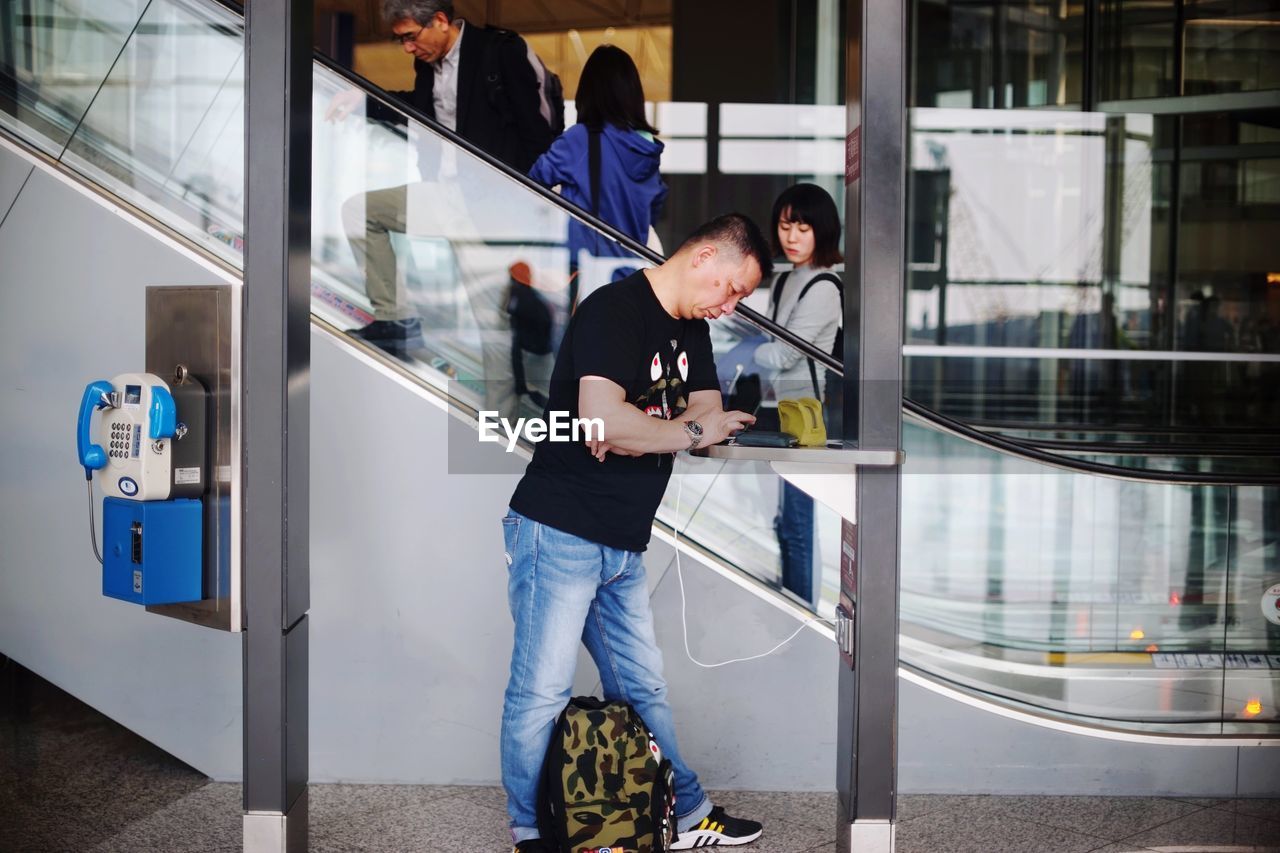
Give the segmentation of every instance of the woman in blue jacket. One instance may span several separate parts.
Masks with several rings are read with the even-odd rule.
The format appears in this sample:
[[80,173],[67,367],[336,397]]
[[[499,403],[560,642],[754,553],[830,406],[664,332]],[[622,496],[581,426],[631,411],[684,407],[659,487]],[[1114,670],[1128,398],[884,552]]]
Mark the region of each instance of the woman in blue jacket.
[[[636,67],[628,53],[613,45],[601,45],[591,55],[584,66],[576,94],[577,123],[561,134],[533,165],[529,176],[549,187],[560,186],[562,196],[603,219],[642,244],[647,243],[652,223],[660,211],[668,189],[658,173],[663,144],[655,138],[657,131],[645,118],[643,88]],[[635,258],[630,252],[575,220],[570,220],[568,238],[571,273],[579,269],[582,252],[596,258]],[[592,180],[592,136],[598,140],[598,180]],[[633,263],[615,269],[611,279],[616,280],[635,270]],[[575,304],[578,289],[576,274],[570,286],[570,305]],[[592,288],[605,282],[586,282]]]

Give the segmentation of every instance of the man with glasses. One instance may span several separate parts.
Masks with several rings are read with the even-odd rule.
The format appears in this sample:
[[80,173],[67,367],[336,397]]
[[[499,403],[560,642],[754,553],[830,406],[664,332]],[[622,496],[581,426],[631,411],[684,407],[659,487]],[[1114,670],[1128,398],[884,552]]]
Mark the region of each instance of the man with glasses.
[[527,172],[539,155],[548,148],[553,138],[549,117],[543,114],[538,74],[524,39],[510,31],[470,25],[460,18],[455,20],[452,0],[383,0],[383,18],[406,53],[414,57],[415,89],[393,94],[521,172]]
[[[550,112],[540,88],[541,64],[520,36],[510,31],[472,25],[455,18],[452,0],[382,0],[383,19],[404,51],[413,57],[416,76],[414,90],[390,93],[520,172],[526,172],[554,138]],[[344,205],[343,220],[356,257],[364,265],[367,292],[374,309],[374,322],[353,333],[397,354],[422,345],[421,322],[407,301],[403,286],[399,284],[390,233],[417,232],[408,223],[416,217],[439,221],[465,219],[465,211],[451,212],[440,186],[457,183],[455,149],[448,145],[420,146],[418,169],[432,189],[415,184],[372,191],[353,198]],[[509,335],[497,304],[477,306],[472,298],[482,332]],[[330,104],[325,118],[342,119],[364,100],[362,91],[341,92]],[[394,113],[370,98],[366,106],[368,119],[396,121]],[[497,364],[488,380],[501,382]]]

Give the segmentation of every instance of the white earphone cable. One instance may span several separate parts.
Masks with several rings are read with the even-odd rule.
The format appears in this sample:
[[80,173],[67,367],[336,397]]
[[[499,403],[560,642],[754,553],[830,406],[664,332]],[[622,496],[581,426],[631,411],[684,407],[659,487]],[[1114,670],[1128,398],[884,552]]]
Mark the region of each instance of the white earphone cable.
[[803,621],[795,631],[772,648],[762,653],[746,657],[736,658],[714,663],[705,663],[694,657],[689,646],[687,615],[687,600],[683,578],[679,544],[680,526],[679,520],[683,486],[683,474],[678,480],[673,527],[673,538],[675,542],[675,559],[681,598],[681,617],[684,647],[688,659],[696,665],[708,669],[760,659],[773,654],[789,643],[809,625],[815,623],[829,623],[832,621],[820,618],[810,618]]

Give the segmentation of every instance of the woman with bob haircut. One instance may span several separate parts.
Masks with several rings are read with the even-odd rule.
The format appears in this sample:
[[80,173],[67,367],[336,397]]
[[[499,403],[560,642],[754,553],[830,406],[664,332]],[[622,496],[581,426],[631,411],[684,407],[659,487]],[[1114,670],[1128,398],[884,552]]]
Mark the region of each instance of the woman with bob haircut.
[[[643,245],[649,241],[651,226],[662,207],[668,189],[658,173],[663,144],[655,138],[657,131],[645,117],[643,88],[637,68],[629,55],[622,49],[608,44],[595,48],[583,68],[575,98],[578,123],[567,129],[533,165],[529,176],[548,187],[560,186],[562,196],[619,229]],[[572,218],[567,232],[571,271],[577,271],[582,251],[595,258],[635,258],[629,251]],[[591,178],[591,147],[598,143],[598,186]],[[635,270],[630,266],[612,273],[615,280]],[[576,300],[576,275],[571,284],[571,306]],[[587,282],[591,288],[605,282]]]
[[[774,203],[771,219],[774,250],[794,266],[792,270],[776,274],[770,286],[770,314],[773,320],[824,352],[831,352],[841,323],[843,304],[838,278],[832,268],[843,261],[839,248],[841,226],[835,202],[825,190],[815,184],[801,183],[787,188]],[[812,497],[783,480],[775,526],[779,544],[783,586],[813,605],[814,506]],[[811,371],[809,361],[800,352],[783,343],[771,340],[755,348],[754,359],[757,364],[773,371],[772,383],[776,399],[815,397],[821,401],[821,383],[813,380],[824,371]],[[776,415],[776,411],[762,414],[764,419]]]

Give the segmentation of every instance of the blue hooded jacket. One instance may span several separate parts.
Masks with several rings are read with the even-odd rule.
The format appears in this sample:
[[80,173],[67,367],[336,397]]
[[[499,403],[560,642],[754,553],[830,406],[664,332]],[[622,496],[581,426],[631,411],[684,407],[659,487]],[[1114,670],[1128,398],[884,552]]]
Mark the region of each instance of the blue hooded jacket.
[[[664,146],[660,141],[650,139],[636,131],[606,124],[601,139],[601,183],[597,215],[643,245],[647,243],[650,226],[661,209],[668,189],[659,174],[660,156]],[[561,196],[587,210],[591,210],[588,127],[577,123],[561,134],[533,165],[529,176],[548,187],[561,185]],[[629,251],[571,218],[569,225],[568,242],[571,258],[576,261],[580,248],[596,257],[630,257]]]

